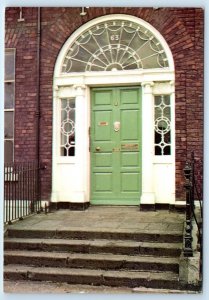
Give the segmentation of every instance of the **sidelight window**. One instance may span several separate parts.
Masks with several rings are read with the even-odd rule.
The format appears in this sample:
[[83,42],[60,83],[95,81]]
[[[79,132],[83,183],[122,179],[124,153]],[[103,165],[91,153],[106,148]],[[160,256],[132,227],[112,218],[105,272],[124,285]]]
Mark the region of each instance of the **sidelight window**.
[[61,99],[61,123],[60,128],[61,138],[61,142],[60,146],[61,150],[61,156],[75,156],[75,98],[64,98],[66,99]]
[[157,95],[159,96],[155,96],[155,121],[154,125],[155,147],[155,155],[170,155],[171,153],[171,110],[170,95]]

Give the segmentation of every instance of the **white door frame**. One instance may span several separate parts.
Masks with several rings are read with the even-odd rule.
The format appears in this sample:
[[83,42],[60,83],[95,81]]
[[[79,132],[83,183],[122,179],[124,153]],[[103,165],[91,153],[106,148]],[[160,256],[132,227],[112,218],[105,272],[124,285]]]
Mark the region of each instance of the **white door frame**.
[[[52,202],[72,202],[81,203],[89,201],[90,191],[90,184],[89,180],[90,168],[89,142],[88,131],[90,124],[90,88],[92,87],[126,85],[142,85],[142,189],[141,204],[167,203],[174,204],[175,200],[175,127],[174,74],[174,65],[172,55],[168,46],[164,39],[155,28],[146,22],[133,16],[122,15],[124,19],[142,24],[151,30],[155,34],[162,44],[169,60],[169,68],[163,69],[149,69],[139,70],[90,72],[62,74],[61,71],[62,64],[69,46],[85,29],[101,20],[107,20],[111,18],[121,18],[121,15],[112,15],[98,18],[86,23],[77,30],[65,43],[60,52],[55,66],[53,94],[53,152],[52,175]],[[172,135],[172,154],[168,156],[162,156],[158,157],[154,155],[154,95],[158,95],[163,93],[171,95],[172,121],[171,119]],[[65,97],[74,97],[76,101],[76,153],[75,157],[64,157],[60,156],[60,111],[59,111],[60,99]],[[161,172],[163,175],[167,189],[161,187],[158,177]]]

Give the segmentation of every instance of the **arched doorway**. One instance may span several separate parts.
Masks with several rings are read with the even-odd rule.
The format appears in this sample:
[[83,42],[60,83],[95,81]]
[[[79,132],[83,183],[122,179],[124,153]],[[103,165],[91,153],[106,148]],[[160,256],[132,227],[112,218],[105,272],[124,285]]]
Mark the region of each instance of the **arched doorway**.
[[88,22],[76,30],[69,38],[62,48],[57,59],[54,75],[53,126],[53,180],[52,201],[59,202],[85,203],[90,201],[95,204],[121,204],[130,205],[164,203],[174,204],[175,198],[175,139],[174,116],[174,65],[172,55],[166,42],[159,32],[148,23],[138,18],[127,15],[108,15]]

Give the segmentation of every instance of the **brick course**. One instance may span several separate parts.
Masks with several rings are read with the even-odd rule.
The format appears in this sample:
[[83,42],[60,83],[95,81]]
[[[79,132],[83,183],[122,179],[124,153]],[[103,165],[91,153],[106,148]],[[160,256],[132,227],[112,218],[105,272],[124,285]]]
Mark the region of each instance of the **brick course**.
[[[195,151],[195,157],[200,161],[203,157],[203,41],[204,11],[199,8],[159,8],[161,9],[120,7],[110,8],[89,8],[85,17],[80,16],[80,8],[71,8],[59,7],[55,8],[41,8],[41,58],[40,97],[41,109],[40,126],[41,130],[40,141],[40,160],[47,165],[47,169],[42,172],[42,199],[50,199],[51,189],[52,154],[52,107],[53,75],[56,59],[60,50],[67,39],[78,27],[90,20],[103,15],[116,13],[129,14],[140,18],[148,22],[160,32],[167,42],[172,52],[175,64],[176,126],[176,196],[179,200],[185,196],[183,186],[184,180],[182,171],[186,159],[190,157],[191,151]],[[16,101],[15,112],[15,161],[36,159],[36,126],[37,118],[36,113],[37,91],[36,85],[37,79],[36,69],[37,59],[37,8],[23,8],[24,22],[17,22],[19,15],[19,8],[6,8],[6,23],[5,48],[16,48],[16,80],[15,97]],[[197,174],[200,182],[203,174]]]

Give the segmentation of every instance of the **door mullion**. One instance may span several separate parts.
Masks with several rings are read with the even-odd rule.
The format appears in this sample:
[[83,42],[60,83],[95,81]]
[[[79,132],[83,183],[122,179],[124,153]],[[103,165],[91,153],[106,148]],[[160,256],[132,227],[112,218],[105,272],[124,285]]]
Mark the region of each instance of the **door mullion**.
[[[115,165],[114,178],[116,183],[115,187],[115,191],[116,199],[120,199],[121,197],[121,176],[120,172],[121,168],[120,155],[120,141],[121,129],[117,130],[119,131],[114,131],[114,128],[113,130],[114,134],[114,138],[116,147],[116,151],[114,153]],[[114,97],[115,97],[114,105],[113,109],[114,113],[114,122],[121,122],[120,113],[120,88],[116,88],[115,91]]]

